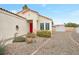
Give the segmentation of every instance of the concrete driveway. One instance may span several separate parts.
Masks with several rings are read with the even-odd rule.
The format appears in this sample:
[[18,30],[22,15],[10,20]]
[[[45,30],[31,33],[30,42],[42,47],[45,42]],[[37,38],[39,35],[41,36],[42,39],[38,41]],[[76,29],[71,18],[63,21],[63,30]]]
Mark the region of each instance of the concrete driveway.
[[52,38],[50,38],[52,39],[48,41],[43,47],[36,51],[38,52],[34,53],[36,55],[74,55],[79,54],[79,43],[75,40],[76,39],[72,37],[72,33],[70,32],[56,32]]

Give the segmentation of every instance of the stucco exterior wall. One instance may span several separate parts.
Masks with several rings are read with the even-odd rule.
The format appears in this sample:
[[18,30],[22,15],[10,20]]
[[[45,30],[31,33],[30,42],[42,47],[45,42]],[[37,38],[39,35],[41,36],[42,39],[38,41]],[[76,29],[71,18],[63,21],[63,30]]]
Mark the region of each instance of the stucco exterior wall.
[[34,12],[30,11],[28,11],[24,13],[22,12],[21,12],[17,14],[23,17],[27,18],[27,20],[38,20],[38,14]]
[[35,33],[40,30],[40,23],[50,23],[50,31],[52,31],[52,21],[46,18],[41,16],[37,13],[32,11],[26,11],[24,14],[23,12],[23,11],[17,14],[24,17],[28,20],[33,20],[33,32]]
[[79,33],[79,27],[77,27],[76,29],[75,27],[75,32],[78,33]]
[[[49,25],[50,27],[49,26],[49,31],[52,31],[52,21],[44,17],[40,16],[39,15],[38,26],[38,32],[40,29],[40,23],[45,23],[43,24],[47,23],[51,24]],[[44,28],[45,30],[45,26],[44,24]]]
[[56,26],[55,29],[57,32],[65,32],[66,30],[67,29],[63,26]]
[[22,12],[17,14],[24,17],[28,20],[33,20],[33,32],[36,33],[38,28],[37,27],[37,23],[38,17],[39,17],[37,13],[31,11],[27,11],[29,12],[25,12],[24,15]]
[[19,37],[19,35],[23,35],[27,33],[28,31],[28,25],[27,27],[28,24],[25,19],[22,18],[15,15],[13,15],[7,12],[0,10],[0,39],[7,39],[13,37],[14,37],[14,35],[17,31],[16,30],[16,26],[17,24],[19,28],[17,36],[18,35]]
[[33,32],[36,33],[37,33],[38,27],[37,21],[35,19],[33,22]]

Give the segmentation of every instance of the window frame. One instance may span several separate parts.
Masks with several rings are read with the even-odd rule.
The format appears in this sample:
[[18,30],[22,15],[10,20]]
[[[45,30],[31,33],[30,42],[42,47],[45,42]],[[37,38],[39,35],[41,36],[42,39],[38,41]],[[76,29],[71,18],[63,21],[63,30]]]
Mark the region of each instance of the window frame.
[[50,30],[50,23],[46,23],[45,25],[45,29],[48,30]]
[[44,30],[44,23],[40,23],[40,30]]

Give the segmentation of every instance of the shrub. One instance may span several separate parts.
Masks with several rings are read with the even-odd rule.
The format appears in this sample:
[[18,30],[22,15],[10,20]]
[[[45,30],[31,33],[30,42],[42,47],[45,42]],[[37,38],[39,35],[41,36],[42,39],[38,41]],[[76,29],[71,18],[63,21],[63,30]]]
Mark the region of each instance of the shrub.
[[65,25],[65,27],[79,27],[79,25],[75,23],[67,23],[63,25]]
[[37,36],[42,37],[47,37],[45,38],[51,37],[51,32],[49,31],[38,31],[37,34]]
[[1,46],[0,47],[0,55],[4,55],[5,53],[5,47]]
[[15,42],[25,42],[25,38],[20,36],[18,37],[17,37],[12,41]]
[[35,33],[27,33],[26,37],[31,38],[35,38],[36,37]]
[[4,55],[5,53],[5,45],[4,40],[1,40],[0,43],[0,55]]

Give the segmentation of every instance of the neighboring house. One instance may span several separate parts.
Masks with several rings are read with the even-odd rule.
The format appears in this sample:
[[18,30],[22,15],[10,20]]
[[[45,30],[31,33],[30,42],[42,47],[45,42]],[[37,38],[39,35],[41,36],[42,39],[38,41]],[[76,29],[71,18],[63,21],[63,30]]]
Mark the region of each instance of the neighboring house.
[[76,33],[79,33],[79,28],[78,26],[75,30]]
[[53,32],[52,31],[52,24],[53,20],[47,17],[41,15],[37,12],[30,9],[23,9],[23,10],[17,13],[19,15],[27,19],[28,25],[27,23],[28,27],[28,32],[32,32],[36,33],[37,31],[46,30]]
[[53,32],[52,31],[52,21],[53,23],[52,19],[48,18],[44,16],[41,16],[38,12],[28,9],[24,9],[16,14],[15,14],[4,9],[0,8],[0,39],[5,39],[10,38],[15,36],[16,32],[18,33],[18,36],[26,34],[29,32],[32,32],[37,33],[37,31],[46,30]]
[[66,27],[63,25],[57,25],[53,26],[53,31],[62,32],[68,32],[75,31],[75,28],[73,27]]
[[53,26],[53,29],[58,32],[65,32],[66,30],[65,26],[63,25],[57,25]]

